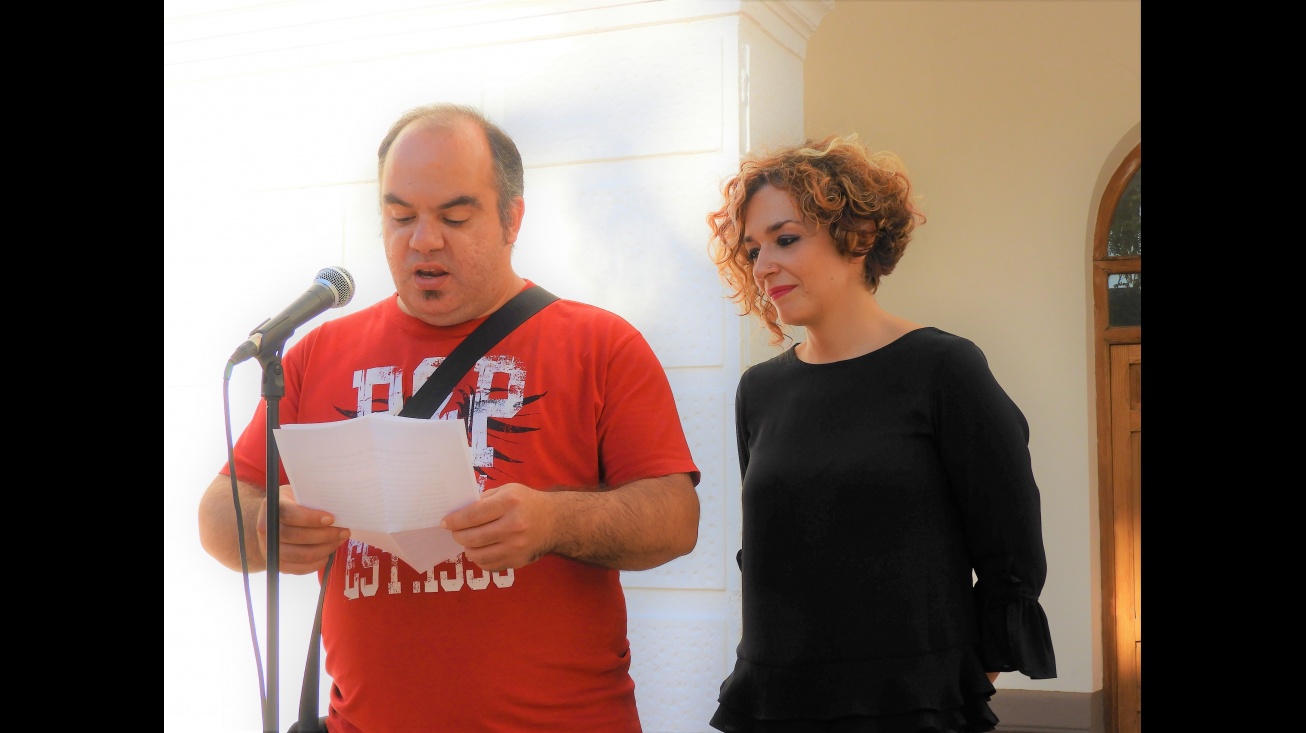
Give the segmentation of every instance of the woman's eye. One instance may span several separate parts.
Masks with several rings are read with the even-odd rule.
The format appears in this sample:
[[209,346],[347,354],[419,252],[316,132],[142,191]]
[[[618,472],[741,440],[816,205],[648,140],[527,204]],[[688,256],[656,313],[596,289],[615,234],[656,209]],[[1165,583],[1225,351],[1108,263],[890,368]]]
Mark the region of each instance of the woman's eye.
[[749,262],[753,262],[757,260],[761,248],[754,248],[746,250],[746,257]]
[[777,244],[782,247],[786,247],[798,241],[799,237],[795,236],[782,236],[777,239]]

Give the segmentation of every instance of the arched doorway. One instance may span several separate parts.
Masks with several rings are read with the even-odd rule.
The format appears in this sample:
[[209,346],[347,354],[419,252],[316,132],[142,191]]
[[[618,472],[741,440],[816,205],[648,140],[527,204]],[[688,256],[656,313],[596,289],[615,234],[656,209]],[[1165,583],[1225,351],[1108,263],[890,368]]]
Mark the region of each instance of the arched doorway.
[[1097,424],[1102,565],[1104,696],[1106,729],[1114,733],[1141,733],[1141,142],[1126,155],[1107,184],[1100,201],[1093,240],[1093,289],[1097,399]]

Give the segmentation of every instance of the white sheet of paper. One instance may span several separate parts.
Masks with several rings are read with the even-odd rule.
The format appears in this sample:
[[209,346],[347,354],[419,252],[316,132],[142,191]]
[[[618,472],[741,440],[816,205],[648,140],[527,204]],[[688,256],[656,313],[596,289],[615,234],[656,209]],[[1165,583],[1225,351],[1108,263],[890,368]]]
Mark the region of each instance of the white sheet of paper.
[[443,516],[478,500],[479,492],[465,429],[461,421],[415,419],[384,413],[372,413],[359,418],[327,423],[285,425],[274,430],[276,444],[298,504],[331,512],[337,526],[351,529],[351,538],[388,551],[420,571],[457,556],[463,549],[448,531],[437,526]]

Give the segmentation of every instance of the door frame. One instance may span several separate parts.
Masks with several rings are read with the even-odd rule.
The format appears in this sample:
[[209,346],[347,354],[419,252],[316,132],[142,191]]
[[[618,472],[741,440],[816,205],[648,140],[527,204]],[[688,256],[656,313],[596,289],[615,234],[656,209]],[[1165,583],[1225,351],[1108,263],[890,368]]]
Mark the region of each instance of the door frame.
[[1110,274],[1141,272],[1141,249],[1138,257],[1108,257],[1107,240],[1118,202],[1134,174],[1141,169],[1141,141],[1126,155],[1109,180],[1100,199],[1093,239],[1092,287],[1093,297],[1101,568],[1102,597],[1103,687],[1106,731],[1124,733],[1128,709],[1142,710],[1136,687],[1141,676],[1139,656],[1124,654],[1122,645],[1142,638],[1126,640],[1126,634],[1136,634],[1141,623],[1141,585],[1133,569],[1136,553],[1141,544],[1141,522],[1130,516],[1133,497],[1117,496],[1131,490],[1124,485],[1117,491],[1117,475],[1128,475],[1129,465],[1142,458],[1119,453],[1128,451],[1131,436],[1115,434],[1130,429],[1131,420],[1113,420],[1113,379],[1128,379],[1127,375],[1112,374],[1112,347],[1138,344],[1141,361],[1141,326],[1112,327],[1109,322],[1107,288]]

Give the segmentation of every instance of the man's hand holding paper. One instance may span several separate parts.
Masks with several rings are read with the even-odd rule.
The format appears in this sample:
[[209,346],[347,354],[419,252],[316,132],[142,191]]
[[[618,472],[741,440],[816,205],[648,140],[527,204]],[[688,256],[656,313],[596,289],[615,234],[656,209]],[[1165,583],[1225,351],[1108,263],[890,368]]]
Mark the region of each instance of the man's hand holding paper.
[[[328,559],[350,535],[348,528],[335,525],[334,517],[328,512],[304,506],[295,501],[291,485],[280,486],[279,523],[279,570],[284,573],[300,575],[314,573],[323,569]],[[261,552],[267,558],[267,506],[265,501],[260,507],[257,522],[257,532]]]
[[463,552],[450,531],[439,526],[444,515],[478,501],[479,492],[465,430],[461,421],[419,420],[379,412],[349,420],[326,423],[288,425],[275,430],[276,443],[299,505],[332,513],[337,528],[348,528],[351,538],[393,553],[417,570],[424,570]]

